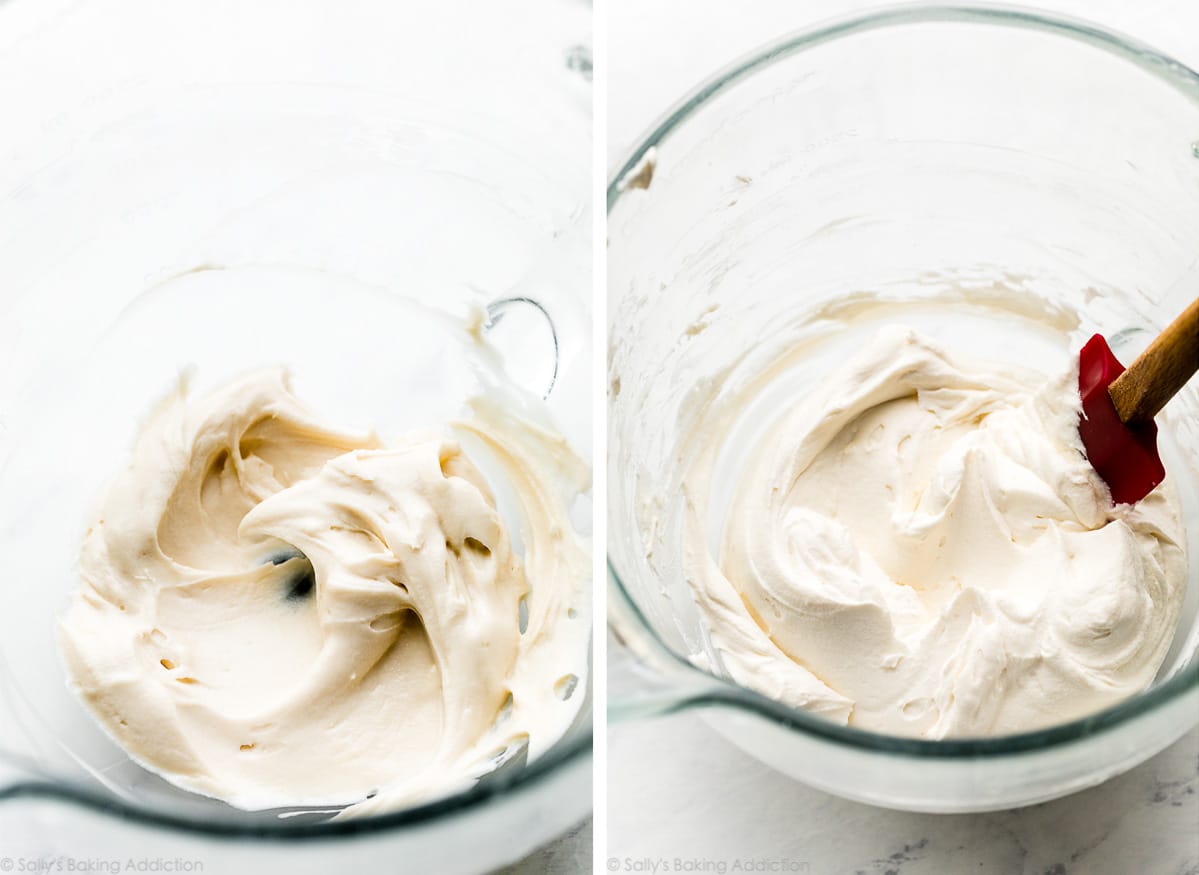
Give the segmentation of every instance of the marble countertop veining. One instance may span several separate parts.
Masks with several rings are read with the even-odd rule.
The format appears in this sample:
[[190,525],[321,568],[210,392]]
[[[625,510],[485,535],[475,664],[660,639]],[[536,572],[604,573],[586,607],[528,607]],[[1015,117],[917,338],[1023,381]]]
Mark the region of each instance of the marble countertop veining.
[[1026,875],[1199,875],[1199,730],[1194,730],[1146,763],[1102,785],[1067,797],[1020,809],[969,815],[935,815],[893,811],[844,800],[805,786],[766,767],[729,744],[692,711],[653,721],[612,726],[609,741],[608,870],[616,872],[751,872],[750,862],[776,866],[756,871],[797,872],[807,875],[951,875],[955,873],[1022,873]]
[[534,875],[580,873],[591,871],[593,840],[592,834],[593,820],[590,817],[554,841],[512,865],[496,871],[493,875]]

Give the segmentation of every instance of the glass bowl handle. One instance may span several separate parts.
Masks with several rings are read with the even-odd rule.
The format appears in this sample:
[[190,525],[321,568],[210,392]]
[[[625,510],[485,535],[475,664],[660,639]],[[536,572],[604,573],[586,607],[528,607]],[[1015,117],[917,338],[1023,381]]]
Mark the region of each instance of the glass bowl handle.
[[486,305],[486,318],[481,330],[491,345],[500,353],[511,379],[547,400],[556,385],[560,358],[559,337],[557,327],[546,306],[532,296],[516,293],[510,296],[493,299]]

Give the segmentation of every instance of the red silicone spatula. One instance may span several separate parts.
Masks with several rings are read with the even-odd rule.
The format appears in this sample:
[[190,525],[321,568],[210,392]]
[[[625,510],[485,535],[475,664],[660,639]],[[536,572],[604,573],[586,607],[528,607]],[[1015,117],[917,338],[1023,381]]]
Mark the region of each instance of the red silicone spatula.
[[1109,487],[1115,504],[1134,503],[1142,499],[1164,479],[1165,472],[1156,449],[1157,428],[1153,418],[1199,369],[1199,300],[1196,300],[1152,342],[1127,370],[1116,359],[1102,335],[1095,334],[1081,350],[1079,384],[1082,406],[1080,433],[1088,459]]

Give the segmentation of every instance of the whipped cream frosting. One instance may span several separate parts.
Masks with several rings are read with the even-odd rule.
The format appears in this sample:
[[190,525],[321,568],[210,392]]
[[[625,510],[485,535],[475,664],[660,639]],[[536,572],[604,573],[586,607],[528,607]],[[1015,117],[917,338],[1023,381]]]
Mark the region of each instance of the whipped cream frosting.
[[687,574],[708,629],[714,657],[736,682],[845,724],[889,734],[937,738],[1021,732],[1087,715],[1146,688],[1166,655],[1187,585],[1185,543],[1179,504],[1169,480],[1137,505],[1112,507],[1106,486],[1086,461],[1078,433],[1077,370],[1051,377],[949,354],[913,331],[894,326],[768,428],[737,480],[716,551],[707,541],[715,451],[702,452],[685,477]]
[[[459,789],[516,755],[539,756],[568,729],[584,697],[588,642],[586,545],[569,523],[566,502],[588,486],[588,471],[562,438],[489,400],[472,401],[471,416],[448,433],[412,434],[393,440],[339,430],[322,422],[293,396],[286,372],[275,370],[248,375],[204,397],[192,398],[185,382],[148,417],[128,466],[112,483],[86,533],[80,563],[82,586],[60,624],[60,644],[72,683],[89,710],[132,757],[180,787],[250,809],[305,805],[348,805],[349,815],[392,809]],[[487,480],[463,448],[466,442],[501,470],[516,506],[523,550],[517,551]]]

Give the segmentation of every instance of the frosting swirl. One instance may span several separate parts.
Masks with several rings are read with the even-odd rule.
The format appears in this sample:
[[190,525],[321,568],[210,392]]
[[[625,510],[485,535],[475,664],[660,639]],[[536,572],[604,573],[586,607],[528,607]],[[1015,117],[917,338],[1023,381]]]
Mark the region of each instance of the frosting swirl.
[[688,572],[718,659],[735,680],[779,699],[876,732],[934,738],[1021,732],[1087,715],[1148,686],[1170,646],[1185,590],[1186,561],[1180,508],[1169,481],[1136,506],[1111,507],[1107,488],[1085,459],[1078,433],[1077,373],[1052,377],[948,355],[911,330],[892,328],[771,427],[750,457],[726,512],[718,556],[706,547],[712,452],[687,473]]
[[60,642],[71,677],[87,707],[132,757],[182,787],[252,809],[300,805],[351,805],[349,813],[381,810],[429,798],[460,787],[526,747],[534,757],[557,740],[575,716],[583,695],[569,696],[586,671],[586,549],[567,519],[562,485],[585,489],[587,470],[560,438],[486,402],[475,403],[476,420],[456,428],[497,462],[512,485],[521,518],[524,557],[516,551],[487,481],[457,439],[445,434],[416,434],[391,442],[327,427],[291,395],[285,373],[273,370],[245,377],[204,398],[190,399],[185,384],[154,412],[139,435],[129,467],[111,485],[83,542],[80,590],[60,626]]

